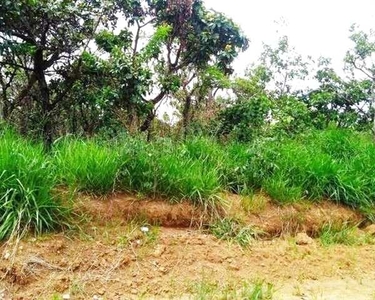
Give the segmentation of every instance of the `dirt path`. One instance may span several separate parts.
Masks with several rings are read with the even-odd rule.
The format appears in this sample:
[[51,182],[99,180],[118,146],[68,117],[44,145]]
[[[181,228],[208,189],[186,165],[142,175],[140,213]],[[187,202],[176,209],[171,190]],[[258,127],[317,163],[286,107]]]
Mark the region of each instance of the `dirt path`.
[[[218,240],[210,235],[184,229],[161,228],[154,232],[152,237],[133,237],[129,244],[123,245],[125,237],[120,234],[129,231],[129,226],[118,225],[104,228],[91,228],[91,232],[81,240],[71,239],[62,235],[49,236],[36,241],[32,239],[22,242],[14,267],[0,284],[0,289],[5,289],[5,299],[52,299],[53,295],[71,294],[71,299],[92,299],[96,295],[106,299],[137,299],[141,296],[159,298],[179,298],[201,293],[201,285],[212,286],[218,289],[236,287],[239,282],[253,282],[261,280],[274,286],[274,299],[374,299],[375,291],[375,246],[342,246],[322,247],[316,242],[311,245],[299,246],[291,239],[278,239],[270,241],[256,241],[250,248],[245,250],[234,244]],[[3,276],[9,261],[3,258],[0,264]]]
[[273,299],[375,299],[375,245],[353,246],[337,245],[323,248],[317,239],[308,245],[297,245],[295,238],[286,236],[262,241],[254,241],[249,248],[244,249],[237,244],[219,240],[213,236],[196,229],[149,226],[142,228],[144,224],[140,221],[126,222],[114,217],[105,221],[87,221],[81,231],[44,236],[37,238],[26,238],[21,242],[12,266],[12,245],[3,245],[1,250],[0,269],[0,299],[62,299],[63,295],[69,295],[71,299],[242,299],[237,292],[251,285],[262,283],[265,290],[269,289]]

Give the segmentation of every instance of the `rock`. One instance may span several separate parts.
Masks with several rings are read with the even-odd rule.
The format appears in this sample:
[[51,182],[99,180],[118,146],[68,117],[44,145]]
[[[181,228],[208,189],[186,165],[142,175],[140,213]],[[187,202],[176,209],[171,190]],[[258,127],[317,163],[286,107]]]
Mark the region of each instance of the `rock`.
[[149,232],[149,228],[146,226],[144,226],[140,228],[141,232],[143,232],[145,234]]
[[298,233],[295,238],[297,246],[298,245],[310,245],[314,243],[314,240],[305,233]]
[[375,236],[375,224],[370,224],[372,225],[367,226],[364,230],[365,233],[371,235]]
[[164,252],[166,251],[166,247],[163,245],[158,245],[153,254],[154,257],[157,258],[161,257]]
[[233,270],[237,271],[240,270],[240,268],[237,264],[233,263],[232,264],[231,263],[229,267],[232,271]]
[[136,289],[132,289],[131,292],[131,294],[136,295],[138,293]]
[[69,300],[70,298],[70,294],[64,294],[62,297],[63,300]]
[[7,260],[9,259],[11,255],[10,252],[6,252],[3,257],[6,261]]
[[121,262],[120,265],[122,266],[126,266],[130,264],[131,260],[129,257],[124,257]]

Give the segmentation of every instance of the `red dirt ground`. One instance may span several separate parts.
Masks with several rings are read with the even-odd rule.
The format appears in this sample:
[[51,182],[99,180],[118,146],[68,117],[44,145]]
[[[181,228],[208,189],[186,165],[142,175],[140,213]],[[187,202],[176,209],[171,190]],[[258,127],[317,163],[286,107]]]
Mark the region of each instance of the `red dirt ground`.
[[[322,223],[348,221],[359,224],[361,216],[346,208],[329,203],[285,207],[281,208],[267,202],[265,208],[256,215],[243,213],[242,217],[250,224],[255,225],[271,235],[282,236],[271,239],[254,241],[249,248],[242,248],[236,244],[220,240],[202,230],[186,227],[206,221],[199,210],[186,203],[173,206],[164,202],[139,200],[125,195],[118,195],[106,200],[92,199],[84,197],[75,210],[87,216],[80,230],[36,237],[27,237],[21,241],[14,256],[15,244],[2,245],[0,264],[0,299],[61,299],[62,295],[69,294],[70,299],[145,299],[197,299],[197,286],[202,283],[219,286],[234,285],[241,281],[252,282],[260,279],[274,286],[274,299],[374,299],[375,287],[375,245],[351,246],[338,245],[323,248],[317,239],[308,245],[299,246],[289,232],[315,232]],[[162,226],[148,226],[149,232],[144,234],[140,229],[144,221]],[[227,210],[229,214],[239,213],[240,207],[236,204]]]

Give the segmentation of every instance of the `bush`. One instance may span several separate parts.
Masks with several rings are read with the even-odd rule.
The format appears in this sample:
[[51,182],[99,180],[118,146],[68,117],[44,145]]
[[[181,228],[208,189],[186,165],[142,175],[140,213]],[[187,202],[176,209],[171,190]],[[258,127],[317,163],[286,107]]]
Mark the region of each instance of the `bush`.
[[63,219],[64,211],[59,205],[52,195],[51,192],[55,184],[55,179],[50,161],[43,153],[43,148],[40,144],[34,145],[29,142],[18,137],[10,131],[4,131],[0,133],[0,240],[8,237],[12,235],[21,235],[26,229],[30,228],[39,233],[50,230],[60,226]]

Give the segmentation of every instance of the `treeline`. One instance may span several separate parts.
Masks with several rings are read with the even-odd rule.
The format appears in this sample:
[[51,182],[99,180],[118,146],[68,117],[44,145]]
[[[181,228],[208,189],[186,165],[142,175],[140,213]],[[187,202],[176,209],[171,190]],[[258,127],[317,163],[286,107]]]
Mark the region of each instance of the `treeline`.
[[[345,59],[346,78],[340,77],[331,67],[329,59],[310,60],[297,54],[286,37],[282,37],[276,47],[265,46],[258,64],[250,67],[244,77],[234,78],[231,64],[238,54],[248,48],[248,40],[237,25],[223,14],[206,9],[202,0],[110,0],[102,1],[82,0],[70,1],[24,0],[16,1],[0,0],[0,119],[11,125],[24,135],[43,138],[47,150],[56,138],[69,134],[88,136],[99,134],[115,136],[125,132],[132,135],[147,131],[148,137],[166,135],[182,136],[199,133],[214,135],[221,138],[248,141],[258,136],[290,135],[313,128],[323,129],[332,124],[339,127],[369,130],[374,120],[374,86],[375,70],[372,59],[375,52],[373,36],[352,27],[350,35],[353,45]],[[178,116],[178,122],[156,119],[157,109],[167,101]],[[314,81],[316,88],[299,90],[292,86],[298,81]],[[235,96],[223,97],[221,90],[232,90]]]
[[226,75],[232,73],[231,64],[238,52],[247,48],[248,42],[237,25],[223,15],[206,9],[201,1],[177,0],[153,0],[65,1],[29,0],[13,1],[1,0],[0,5],[0,66],[2,95],[1,102],[1,118],[17,126],[22,133],[36,133],[44,138],[45,144],[49,148],[54,138],[68,133],[92,135],[103,129],[108,130],[147,131],[155,117],[155,109],[161,101],[173,94],[179,94],[184,104],[185,123],[190,112],[192,97],[203,102],[208,92],[215,84],[214,78],[207,76],[210,72]]

